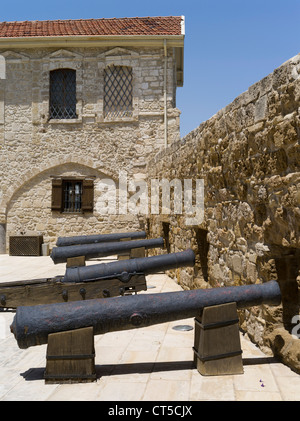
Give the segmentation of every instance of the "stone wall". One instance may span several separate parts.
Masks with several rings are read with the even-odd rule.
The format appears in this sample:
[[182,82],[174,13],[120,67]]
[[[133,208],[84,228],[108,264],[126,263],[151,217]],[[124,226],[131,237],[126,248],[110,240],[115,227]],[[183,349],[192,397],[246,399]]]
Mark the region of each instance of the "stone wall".
[[[130,215],[105,215],[99,207],[102,203],[103,190],[98,184],[108,177],[95,169],[80,164],[68,163],[47,170],[34,176],[15,193],[7,208],[7,232],[11,235],[22,234],[24,233],[28,235],[36,233],[43,234],[43,239],[45,243],[49,243],[51,247],[55,244],[58,236],[73,235],[82,235],[105,232],[110,233],[118,230],[122,232],[139,230],[144,229],[143,221],[139,217],[134,218]],[[80,214],[69,214],[57,212],[51,210],[51,197],[52,177],[59,176],[64,178],[73,177],[89,177],[94,179],[94,211]],[[118,181],[116,178],[115,183],[118,189]]]
[[147,222],[150,234],[155,236],[164,234],[167,238],[168,250],[172,252],[180,251],[190,247],[196,251],[196,265],[194,269],[180,269],[171,273],[184,288],[203,288],[264,282],[276,278],[280,285],[283,297],[281,306],[275,308],[265,305],[240,312],[241,326],[256,343],[267,353],[271,348],[295,369],[300,370],[299,340],[290,334],[293,327],[292,318],[299,315],[300,297],[300,130],[300,55],[297,55],[239,96],[230,104],[181,140],[175,143],[166,151],[158,154],[148,165],[149,179],[203,179],[205,188],[204,219],[202,224],[195,226],[186,226],[184,215],[149,215]]
[[[176,81],[175,52],[170,48],[166,59],[164,48],[113,48],[25,49],[21,50],[1,51],[0,98],[0,152],[1,174],[0,199],[0,252],[8,252],[8,240],[11,235],[33,232],[43,235],[52,248],[58,235],[89,234],[121,230],[127,227],[140,228],[139,218],[135,216],[123,217],[104,216],[97,212],[97,200],[99,192],[95,191],[95,212],[91,215],[61,215],[51,212],[51,176],[94,176],[96,189],[103,177],[118,181],[119,170],[126,171],[132,179],[146,178],[146,161],[164,147],[165,124],[164,120],[165,104],[164,90],[166,75],[167,99],[167,126],[168,142],[178,141],[179,137],[179,111],[175,106]],[[103,110],[104,81],[103,70],[111,64],[131,67],[133,74],[133,117],[106,119]],[[77,119],[63,120],[49,119],[49,71],[61,68],[76,69],[76,105]],[[165,59],[167,63],[165,74]]]

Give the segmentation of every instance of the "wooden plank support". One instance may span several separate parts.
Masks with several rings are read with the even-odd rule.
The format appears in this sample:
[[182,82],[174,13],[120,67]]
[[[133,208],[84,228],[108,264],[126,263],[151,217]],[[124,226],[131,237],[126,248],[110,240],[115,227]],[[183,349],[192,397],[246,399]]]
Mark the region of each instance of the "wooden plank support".
[[145,247],[140,247],[142,248],[131,249],[130,256],[130,258],[141,258],[146,257],[146,251]]
[[76,256],[78,257],[73,257],[67,258],[67,262],[66,267],[84,266],[86,265],[86,261],[85,256]]
[[[131,250],[128,250],[128,251],[121,253],[118,254],[118,260],[126,260],[130,259],[130,254]],[[131,239],[129,236],[128,238],[124,238],[120,239],[120,242],[125,241],[130,241]]]
[[94,338],[92,326],[85,328],[68,331],[48,334],[47,356],[46,354],[47,363],[44,378],[46,384],[55,383],[83,383],[96,381],[95,361]]
[[236,302],[203,308],[202,318],[195,318],[194,357],[194,362],[199,373],[203,375],[243,374],[242,353],[239,332],[239,321],[236,308]]

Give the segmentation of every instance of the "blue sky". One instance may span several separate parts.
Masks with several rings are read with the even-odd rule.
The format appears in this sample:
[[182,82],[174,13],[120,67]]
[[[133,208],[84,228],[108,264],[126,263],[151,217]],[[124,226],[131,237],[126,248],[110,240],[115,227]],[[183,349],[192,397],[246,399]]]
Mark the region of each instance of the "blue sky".
[[185,135],[209,118],[256,82],[266,76],[283,63],[300,52],[300,0],[152,0],[148,1],[136,0],[71,0],[45,2],[38,0],[12,0],[1,4],[0,21],[30,20],[103,18],[120,17],[184,15],[186,19],[184,86],[177,90],[177,106],[181,111],[181,136]]

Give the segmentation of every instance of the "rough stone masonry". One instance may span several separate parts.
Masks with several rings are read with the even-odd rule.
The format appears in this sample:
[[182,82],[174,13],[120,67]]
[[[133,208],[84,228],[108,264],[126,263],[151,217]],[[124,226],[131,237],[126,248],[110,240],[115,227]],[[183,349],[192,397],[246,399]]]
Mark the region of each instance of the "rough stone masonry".
[[230,104],[185,137],[157,155],[148,165],[149,178],[186,179],[204,179],[205,191],[205,214],[203,223],[198,226],[185,226],[183,215],[150,215],[146,222],[152,236],[165,235],[169,250],[175,252],[191,247],[196,251],[197,263],[194,269],[179,269],[171,274],[186,289],[198,287],[204,288],[252,283],[277,279],[281,287],[283,298],[282,307],[273,309],[266,305],[240,312],[241,326],[256,343],[266,352],[270,352],[270,348],[294,369],[300,372],[300,354],[299,339],[290,333],[298,331],[294,323],[299,321],[300,293],[300,87],[300,55],[297,55],[243,93]]

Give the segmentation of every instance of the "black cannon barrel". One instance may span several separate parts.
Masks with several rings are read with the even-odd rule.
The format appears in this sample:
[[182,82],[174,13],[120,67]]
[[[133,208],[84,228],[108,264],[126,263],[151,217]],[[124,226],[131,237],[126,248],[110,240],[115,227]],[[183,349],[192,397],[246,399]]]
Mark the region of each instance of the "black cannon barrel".
[[113,233],[107,234],[85,235],[78,236],[62,237],[58,237],[56,244],[56,246],[67,246],[81,244],[97,243],[110,242],[115,242],[125,238],[134,240],[135,239],[146,239],[146,231],[137,231],[133,232]]
[[195,262],[195,253],[190,249],[182,252],[160,255],[148,257],[123,260],[116,262],[105,263],[88,266],[71,267],[67,268],[63,280],[65,282],[74,282],[93,281],[112,278],[117,278],[123,282],[128,282],[133,275],[138,274],[142,274],[146,275],[160,271],[173,269],[181,267],[194,266]]
[[148,294],[73,302],[44,305],[18,307],[12,324],[11,329],[17,341],[19,347],[24,349],[33,346],[48,343],[48,334],[88,327],[93,327],[94,335],[103,334],[108,332],[124,330],[141,327],[198,316],[204,307],[232,302],[236,302],[238,309],[264,304],[279,305],[281,301],[280,289],[276,280],[265,283],[240,286],[164,293]]
[[145,247],[147,249],[155,248],[164,246],[164,241],[162,237],[158,237],[160,238],[140,240],[126,241],[111,242],[105,243],[96,243],[77,245],[64,246],[60,247],[55,247],[52,249],[51,256],[52,259],[55,264],[60,263],[66,262],[68,258],[81,256],[85,256],[86,260],[97,257],[104,257],[126,252],[132,249]]

